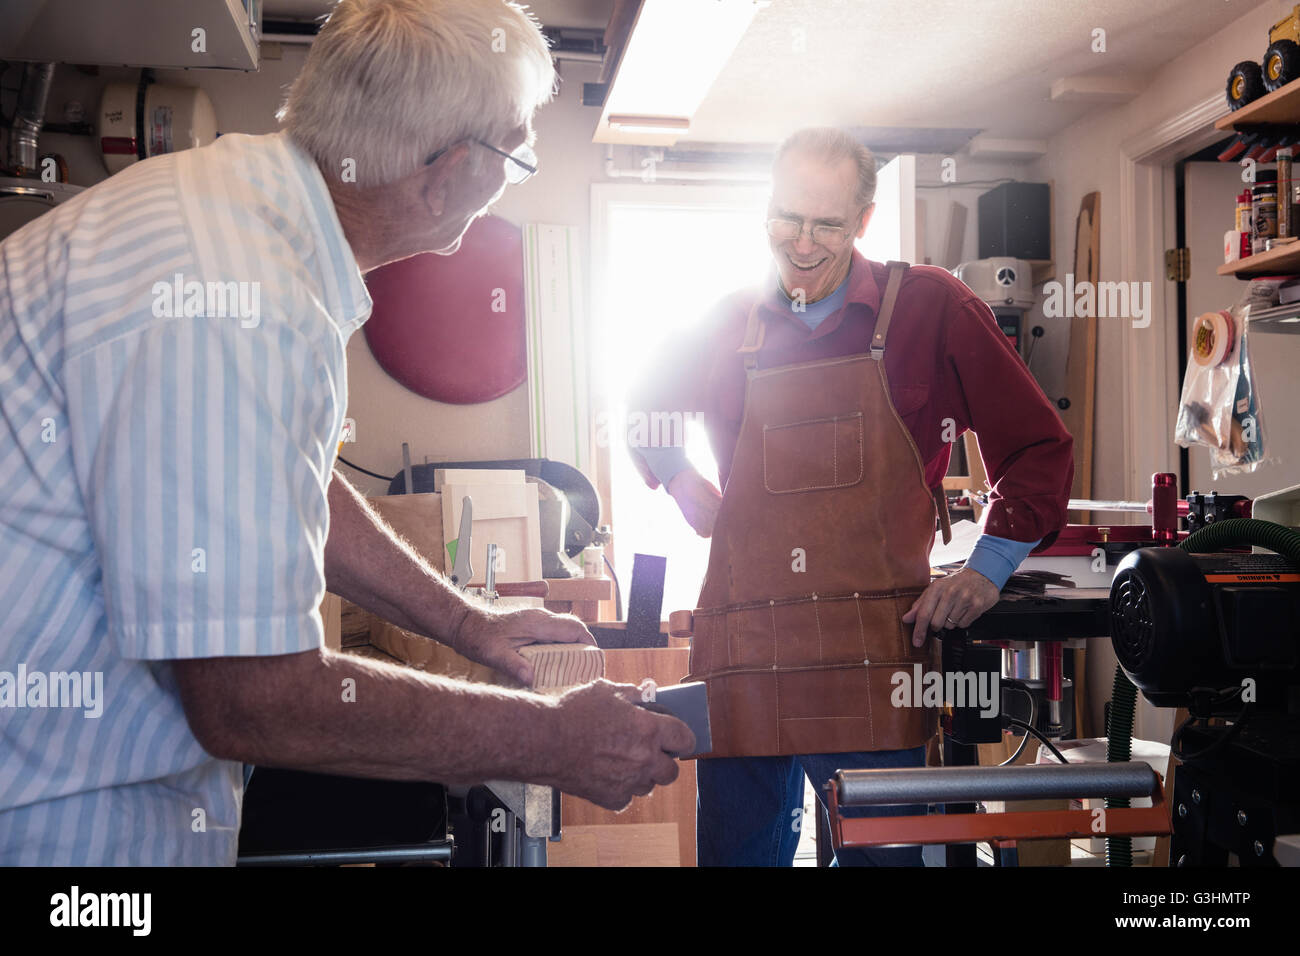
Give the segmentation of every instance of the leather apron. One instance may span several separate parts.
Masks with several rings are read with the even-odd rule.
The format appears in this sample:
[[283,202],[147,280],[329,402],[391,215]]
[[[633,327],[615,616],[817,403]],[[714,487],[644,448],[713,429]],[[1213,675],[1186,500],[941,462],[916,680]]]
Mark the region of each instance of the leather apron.
[[883,360],[885,341],[906,263],[892,263],[869,352],[757,370],[763,328],[757,305],[751,312],[742,349],[747,375],[743,422],[714,530],[707,572],[694,618],[688,680],[707,681],[713,749],[708,757],[781,755],[905,749],[923,745],[937,730],[937,710],[913,705],[913,691],[906,694],[906,706],[892,706],[896,672],[914,681],[913,664],[937,670],[936,641],[916,649],[902,617],[929,583],[937,504],[946,541],[948,534],[946,505],[928,489],[918,448],[892,404]]

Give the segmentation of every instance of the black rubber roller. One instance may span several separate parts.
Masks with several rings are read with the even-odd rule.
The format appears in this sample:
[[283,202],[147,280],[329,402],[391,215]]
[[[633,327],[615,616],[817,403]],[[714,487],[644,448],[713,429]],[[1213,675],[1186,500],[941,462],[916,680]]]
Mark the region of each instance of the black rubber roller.
[[1005,767],[950,767],[900,770],[859,770],[839,771],[830,783],[837,788],[837,800],[841,806],[862,806],[973,802],[979,800],[1065,799],[1115,796],[1124,797],[1152,797],[1159,787],[1159,777],[1144,761],[1123,763],[1067,765],[1037,765]]

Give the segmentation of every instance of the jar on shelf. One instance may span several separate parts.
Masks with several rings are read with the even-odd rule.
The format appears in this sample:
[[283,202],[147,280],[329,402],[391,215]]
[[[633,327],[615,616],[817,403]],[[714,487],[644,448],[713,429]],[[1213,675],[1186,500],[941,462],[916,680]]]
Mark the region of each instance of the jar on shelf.
[[1257,182],[1252,188],[1252,254],[1258,254],[1266,251],[1268,240],[1278,237],[1278,183],[1274,182]]

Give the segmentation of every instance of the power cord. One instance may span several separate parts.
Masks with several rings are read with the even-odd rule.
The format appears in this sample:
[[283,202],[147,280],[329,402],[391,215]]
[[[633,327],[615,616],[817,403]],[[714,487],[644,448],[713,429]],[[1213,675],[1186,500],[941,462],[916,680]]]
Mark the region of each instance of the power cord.
[[[394,480],[395,476],[385,476],[369,470],[354,463],[339,455],[337,460],[341,463],[357,471],[374,478],[385,481],[390,482]],[[408,493],[411,490],[407,489]]]
[[1062,764],[1070,763],[1052,742],[1042,733],[1037,728],[1015,718],[1007,718],[1008,723],[1021,728],[1033,734],[1045,746],[1052,752]]
[[[1021,682],[1008,680],[1003,682],[1012,688],[1026,694],[1030,702],[1030,724],[1036,724],[1036,699],[1032,692]],[[1014,764],[1023,752],[1030,738],[1030,734],[1022,734],[1022,739],[1016,751],[1007,759],[997,766],[1006,766]]]

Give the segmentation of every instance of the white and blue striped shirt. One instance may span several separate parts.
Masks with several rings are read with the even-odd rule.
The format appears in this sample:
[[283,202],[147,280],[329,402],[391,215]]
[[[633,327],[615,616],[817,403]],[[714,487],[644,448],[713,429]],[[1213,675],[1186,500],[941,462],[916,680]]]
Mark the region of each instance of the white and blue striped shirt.
[[241,765],[207,755],[190,732],[168,662],[175,659],[286,654],[318,648],[322,644],[323,551],[328,530],[327,490],[346,404],[345,342],[370,313],[370,300],[318,169],[285,135],[221,137],[214,145],[140,162],[37,219],[0,244],[0,862],[7,864],[231,864],[235,857],[243,786]]

